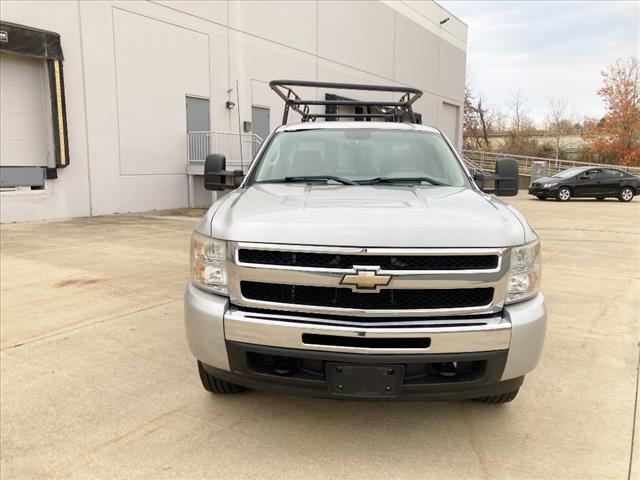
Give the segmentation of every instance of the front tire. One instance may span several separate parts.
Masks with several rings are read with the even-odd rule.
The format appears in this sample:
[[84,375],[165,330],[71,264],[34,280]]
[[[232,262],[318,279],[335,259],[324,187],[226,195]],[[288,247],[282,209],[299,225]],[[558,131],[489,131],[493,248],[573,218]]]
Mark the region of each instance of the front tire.
[[197,362],[199,375],[204,389],[212,393],[222,395],[236,394],[244,392],[247,388],[220,379],[208,373],[204,368],[203,364],[199,361]]
[[562,187],[557,191],[556,196],[557,201],[565,202],[570,200],[571,196],[571,190],[567,187]]
[[510,402],[515,399],[520,389],[517,389],[512,391],[497,395],[482,397],[473,400],[483,403],[496,404],[506,403]]
[[620,190],[618,197],[619,201],[624,202],[629,202],[633,199],[634,195],[634,192],[632,188],[629,187],[625,187]]

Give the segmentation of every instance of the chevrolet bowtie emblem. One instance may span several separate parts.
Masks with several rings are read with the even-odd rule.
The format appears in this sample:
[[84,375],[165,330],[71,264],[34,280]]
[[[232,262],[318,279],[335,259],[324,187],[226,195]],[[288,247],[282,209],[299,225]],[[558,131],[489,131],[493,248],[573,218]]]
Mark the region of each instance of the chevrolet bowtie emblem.
[[343,285],[351,286],[354,291],[378,291],[380,286],[386,286],[391,282],[391,275],[379,275],[377,272],[380,268],[373,268],[365,269],[361,267],[354,267],[356,274],[346,274],[340,282]]

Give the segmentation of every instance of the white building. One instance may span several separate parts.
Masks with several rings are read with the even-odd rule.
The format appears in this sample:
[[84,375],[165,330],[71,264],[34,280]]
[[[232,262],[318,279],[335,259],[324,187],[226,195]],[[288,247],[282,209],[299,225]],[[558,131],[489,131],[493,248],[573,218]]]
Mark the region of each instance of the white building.
[[[457,145],[461,145],[467,26],[435,2],[427,1],[148,1],[3,1],[0,20],[1,221],[7,222],[171,208],[208,203],[212,196],[187,174],[197,172],[198,162],[188,162],[188,151],[196,148],[186,130],[230,132],[210,135],[208,142],[219,141],[219,148],[238,156],[240,141],[245,143],[243,163],[249,163],[254,134],[261,137],[280,124],[284,104],[267,86],[271,79],[287,79],[416,86],[425,93],[414,107],[424,123],[441,128]],[[307,94],[322,99],[326,92],[314,91]]]

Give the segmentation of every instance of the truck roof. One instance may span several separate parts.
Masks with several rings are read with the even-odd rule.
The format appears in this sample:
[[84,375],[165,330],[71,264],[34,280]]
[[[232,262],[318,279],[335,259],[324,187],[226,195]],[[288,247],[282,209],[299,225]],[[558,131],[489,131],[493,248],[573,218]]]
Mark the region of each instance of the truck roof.
[[334,129],[338,128],[343,129],[369,129],[392,130],[417,131],[424,131],[434,133],[440,133],[437,129],[432,127],[418,124],[391,122],[379,122],[345,121],[336,121],[332,122],[306,122],[294,124],[288,124],[279,126],[276,130],[277,132],[307,130],[324,129]]

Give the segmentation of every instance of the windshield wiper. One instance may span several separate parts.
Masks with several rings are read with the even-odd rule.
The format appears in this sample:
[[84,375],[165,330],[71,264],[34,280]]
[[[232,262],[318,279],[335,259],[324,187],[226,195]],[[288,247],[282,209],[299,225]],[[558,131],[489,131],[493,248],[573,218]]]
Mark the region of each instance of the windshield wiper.
[[432,178],[425,176],[421,176],[419,177],[379,177],[366,180],[362,180],[358,181],[359,184],[364,185],[381,183],[386,184],[394,183],[427,182],[435,186],[450,186]]
[[331,180],[345,185],[358,185],[358,183],[342,177],[327,175],[319,175],[315,176],[288,176],[281,179],[276,179],[261,181],[255,183],[289,183],[302,182],[323,181],[327,181]]

